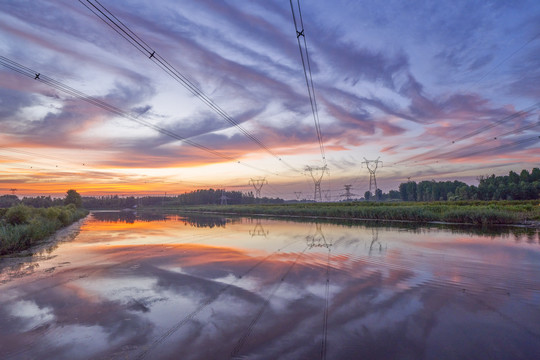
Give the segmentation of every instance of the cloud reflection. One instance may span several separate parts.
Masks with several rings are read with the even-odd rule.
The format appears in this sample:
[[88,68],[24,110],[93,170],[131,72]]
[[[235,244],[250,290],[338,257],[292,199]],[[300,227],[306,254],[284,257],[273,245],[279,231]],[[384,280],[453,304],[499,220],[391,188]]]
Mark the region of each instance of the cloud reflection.
[[[72,358],[78,349],[84,349],[90,357],[167,358],[200,359],[222,359],[234,355],[257,359],[284,359],[319,358],[323,341],[329,359],[380,358],[451,358],[483,355],[524,358],[539,354],[540,322],[536,273],[540,259],[540,251],[534,241],[515,242],[510,238],[499,235],[466,235],[435,228],[376,228],[346,225],[297,223],[266,220],[226,222],[222,227],[192,227],[187,239],[185,218],[170,216],[163,219],[110,222],[111,218],[96,219],[83,228],[71,251],[87,253],[87,259],[35,281],[16,281],[6,284],[0,299],[0,326],[0,356],[10,359],[38,356],[59,359]],[[132,241],[133,235],[157,239],[142,245]],[[326,342],[323,326],[327,299],[328,303],[328,324]],[[252,236],[254,226],[263,229],[266,236]],[[98,238],[106,233],[114,240],[108,245]],[[194,235],[202,232],[215,235],[201,240]],[[160,242],[155,240],[172,239],[173,235],[186,241]],[[60,248],[55,251],[60,256],[72,256]],[[166,239],[159,234],[164,231],[171,234]],[[237,239],[228,243],[217,238],[230,239]],[[328,300],[325,289],[328,280]]]

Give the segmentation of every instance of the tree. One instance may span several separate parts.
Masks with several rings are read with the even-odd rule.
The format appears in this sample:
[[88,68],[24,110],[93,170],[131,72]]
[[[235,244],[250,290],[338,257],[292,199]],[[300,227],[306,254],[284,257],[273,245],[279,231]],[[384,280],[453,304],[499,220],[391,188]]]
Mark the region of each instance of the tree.
[[66,199],[65,197],[64,204],[66,205],[70,204],[74,204],[79,209],[82,205],[82,199],[81,195],[75,190],[71,189],[67,191]]
[[510,171],[508,176],[509,178],[509,182],[511,183],[518,184],[520,180],[520,179],[519,175],[515,172],[514,171]]
[[0,208],[8,208],[13,206],[19,203],[20,201],[16,195],[4,195],[0,196]]
[[539,181],[540,181],[540,169],[538,168],[533,168],[530,175],[530,179],[532,182]]
[[399,191],[394,190],[390,190],[388,194],[389,199],[398,200],[401,198],[400,193]]
[[525,169],[523,169],[520,174],[519,176],[520,178],[520,182],[528,183],[530,180],[530,176],[529,172]]
[[365,200],[368,201],[369,201],[371,197],[371,193],[370,191],[366,191],[364,195]]
[[383,193],[381,189],[376,189],[375,193],[375,197],[377,201],[383,200],[382,199]]
[[410,201],[417,201],[417,186],[416,182],[412,181],[409,181],[407,184],[407,200]]
[[399,186],[399,191],[401,199],[401,200],[406,201],[408,200],[407,187],[407,183],[401,183]]
[[469,187],[466,185],[461,185],[463,186],[459,186],[456,190],[456,195],[458,200],[468,200],[469,198],[468,191]]

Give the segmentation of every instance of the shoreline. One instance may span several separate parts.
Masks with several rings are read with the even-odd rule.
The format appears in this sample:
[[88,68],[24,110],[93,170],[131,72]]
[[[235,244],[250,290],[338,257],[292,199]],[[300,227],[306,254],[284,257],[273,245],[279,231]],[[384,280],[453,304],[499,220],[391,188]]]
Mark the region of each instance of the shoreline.
[[540,207],[537,203],[525,202],[521,203],[511,202],[480,203],[476,202],[463,202],[459,203],[402,203],[398,204],[374,203],[334,203],[280,204],[211,205],[202,205],[162,208],[158,207],[140,208],[139,211],[177,211],[189,213],[235,215],[244,216],[265,216],[283,218],[337,220],[342,221],[369,221],[397,223],[467,225],[480,227],[489,226],[510,226],[540,229]]
[[[484,226],[482,224],[477,224],[461,222],[429,221],[416,221],[412,220],[390,219],[358,218],[360,217],[334,217],[330,216],[308,215],[273,214],[265,213],[253,213],[249,214],[238,212],[224,212],[205,210],[199,210],[167,209],[161,211],[172,210],[184,213],[215,215],[230,215],[246,217],[272,217],[283,218],[306,219],[310,219],[314,220],[319,219],[327,220],[350,221],[362,221],[387,223],[423,224],[446,225]],[[540,221],[526,221],[521,223],[501,224],[489,224],[485,226],[508,227],[520,227],[540,230]],[[154,208],[145,210],[148,211],[158,210],[160,209]]]
[[80,233],[80,229],[82,225],[86,220],[90,214],[67,226],[59,229],[52,234],[36,243],[26,249],[7,254],[0,255],[0,273],[6,265],[9,266],[14,264],[6,264],[8,263],[31,258],[35,256],[39,256],[61,243],[71,241]]

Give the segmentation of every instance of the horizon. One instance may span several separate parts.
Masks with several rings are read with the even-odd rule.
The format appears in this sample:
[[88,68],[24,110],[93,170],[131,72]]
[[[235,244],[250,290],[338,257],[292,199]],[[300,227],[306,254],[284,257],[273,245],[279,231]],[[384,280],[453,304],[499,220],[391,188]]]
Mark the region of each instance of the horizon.
[[[369,174],[363,161],[379,159],[383,162],[376,172],[378,187],[386,193],[407,180],[457,180],[476,186],[478,177],[493,174],[499,176],[539,167],[540,141],[540,2],[472,3],[464,0],[450,3],[361,3],[312,1],[301,3],[304,36],[299,47],[307,45],[319,120],[314,120],[289,2],[235,3],[204,1],[155,1],[150,5],[142,1],[100,2],[156,53],[143,54],[90,11],[98,9],[96,1],[69,2],[57,0],[44,3],[25,1],[0,3],[0,120],[0,192],[21,196],[61,196],[70,188],[84,196],[180,194],[204,188],[251,192],[250,179],[266,178],[261,196],[294,200],[296,191],[313,198],[313,181],[303,168],[328,166],[329,174],[323,177],[320,188],[339,200],[345,183],[360,197],[369,187]],[[205,96],[202,100],[155,64],[161,58]]]

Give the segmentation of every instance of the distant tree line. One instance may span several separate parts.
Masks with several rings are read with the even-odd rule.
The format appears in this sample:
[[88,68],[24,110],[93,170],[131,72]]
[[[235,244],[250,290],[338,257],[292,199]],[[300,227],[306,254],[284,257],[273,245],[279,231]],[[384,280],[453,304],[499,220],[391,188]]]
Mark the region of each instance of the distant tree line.
[[[467,200],[531,200],[540,198],[540,168],[533,168],[531,172],[524,169],[519,174],[513,171],[504,176],[480,176],[478,186],[470,185],[460,181],[423,181],[419,182],[411,181],[399,184],[399,190],[391,190],[385,194],[378,188],[373,195],[367,190],[364,196],[364,200],[393,201],[397,200],[408,201],[444,201]],[[20,199],[15,195],[0,195],[0,208],[7,208],[20,204],[40,208],[72,204],[89,209],[118,209],[142,207],[148,207],[219,204],[224,203],[229,205],[262,203],[269,204],[280,204],[286,201],[280,198],[256,198],[252,192],[243,193],[239,191],[227,191],[219,189],[201,189],[174,196],[163,196],[123,197],[117,196],[82,197],[74,190],[69,190],[65,198],[53,198],[49,196],[27,197]]]
[[0,196],[0,208],[9,208],[20,204],[37,208],[47,208],[55,206],[61,206],[66,205],[73,204],[79,209],[82,205],[82,200],[80,194],[78,194],[76,190],[72,189],[68,190],[65,198],[52,198],[49,196],[25,197],[20,199],[15,195],[4,195]]
[[205,205],[225,203],[229,205],[240,204],[269,203],[283,203],[285,200],[278,198],[271,198],[265,197],[258,199],[254,196],[252,192],[244,193],[237,191],[226,191],[218,189],[199,189],[194,191],[188,192],[175,196],[150,196],[136,197],[132,196],[126,197],[113,196],[85,197],[82,198],[83,207],[89,209],[118,209],[144,207],[179,206],[190,205]]
[[511,170],[507,176],[482,176],[478,178],[479,182],[478,186],[468,185],[460,181],[445,181],[441,182],[431,181],[422,181],[418,183],[411,181],[399,184],[399,192],[401,200],[406,201],[442,201],[465,200],[531,200],[540,198],[540,168],[535,168],[530,172],[526,170],[522,170],[519,175]]
[[220,204],[225,201],[228,205],[263,203],[269,204],[271,203],[278,204],[286,202],[280,198],[270,198],[268,197],[256,198],[252,192],[245,193],[238,191],[228,191],[217,189],[201,189],[190,192],[187,192],[169,200],[172,202],[171,205],[197,205]]
[[380,189],[376,189],[375,194],[372,195],[370,191],[366,191],[364,195],[364,200],[368,201],[372,200],[381,201],[390,201],[401,200],[400,192],[395,190],[391,190],[387,193],[382,193],[384,192]]

